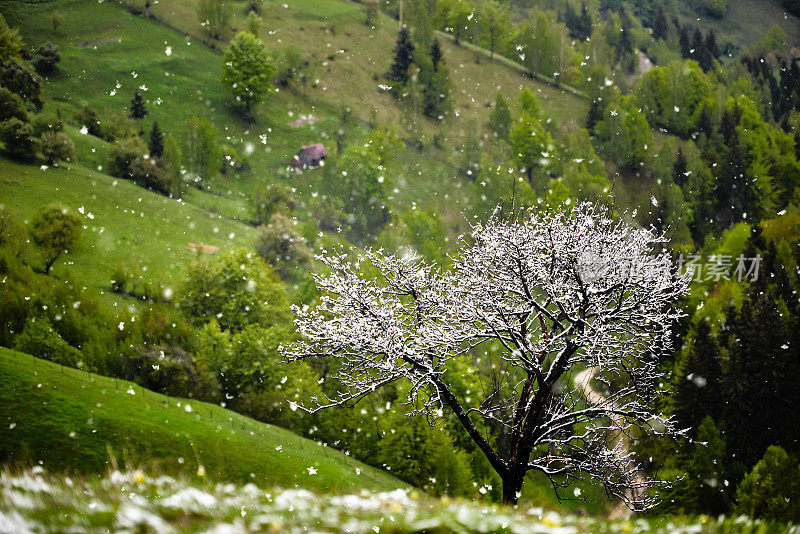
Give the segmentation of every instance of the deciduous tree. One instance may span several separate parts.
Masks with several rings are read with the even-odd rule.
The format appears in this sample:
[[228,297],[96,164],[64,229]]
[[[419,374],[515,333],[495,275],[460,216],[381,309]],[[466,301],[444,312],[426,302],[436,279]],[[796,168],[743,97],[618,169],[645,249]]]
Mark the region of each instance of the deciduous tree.
[[[622,439],[609,439],[638,429],[645,433],[676,435],[673,421],[650,408],[658,384],[657,356],[671,347],[671,323],[681,315],[671,304],[687,290],[687,279],[676,275],[668,252],[653,252],[668,239],[651,231],[611,219],[606,208],[583,202],[571,209],[548,212],[526,211],[509,221],[496,216],[474,226],[469,236],[461,240],[450,270],[442,271],[414,257],[403,257],[368,249],[352,263],[343,249],[321,257],[331,273],[315,277],[323,296],[317,308],[295,309],[297,327],[303,341],[281,349],[290,361],[320,357],[335,360],[335,371],[329,376],[340,384],[336,394],[309,398],[309,411],[352,403],[396,381],[408,382],[407,413],[437,419],[449,409],[503,481],[503,501],[510,504],[517,501],[527,471],[542,471],[558,488],[580,477],[600,485],[635,509],[646,509],[655,503],[646,490],[655,483],[641,472],[639,464]],[[482,395],[463,395],[454,386],[462,369],[471,367],[472,350],[494,345],[492,364],[499,370],[497,384]],[[607,396],[584,403],[585,388],[572,372],[589,365],[612,389]],[[481,428],[484,421],[503,429],[505,446],[499,448]]]

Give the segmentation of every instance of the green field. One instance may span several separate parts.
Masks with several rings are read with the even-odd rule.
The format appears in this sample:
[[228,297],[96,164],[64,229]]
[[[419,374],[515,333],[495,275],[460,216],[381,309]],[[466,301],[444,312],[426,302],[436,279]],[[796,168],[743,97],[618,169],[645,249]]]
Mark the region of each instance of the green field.
[[[253,227],[230,220],[191,204],[155,194],[131,183],[77,165],[44,169],[0,158],[0,203],[6,206],[22,220],[29,220],[40,207],[50,202],[60,202],[74,211],[83,208],[84,231],[75,250],[61,258],[54,268],[56,274],[66,268],[82,281],[102,290],[108,288],[114,269],[119,265],[146,279],[166,285],[175,284],[194,254],[186,248],[189,242],[209,244],[223,249],[236,246],[251,246],[255,235]],[[206,199],[213,200],[214,196],[196,191],[188,198],[201,202]]]
[[336,493],[366,489],[381,491],[408,486],[392,476],[351,459],[341,453],[274,426],[257,422],[212,404],[162,396],[130,383],[64,367],[17,352],[0,348],[0,462],[39,464],[51,471],[79,474],[103,472],[110,468],[110,454],[125,468],[131,469],[143,466],[171,473],[195,473],[201,464],[211,479],[223,481],[254,482],[261,486],[303,487],[310,490]]

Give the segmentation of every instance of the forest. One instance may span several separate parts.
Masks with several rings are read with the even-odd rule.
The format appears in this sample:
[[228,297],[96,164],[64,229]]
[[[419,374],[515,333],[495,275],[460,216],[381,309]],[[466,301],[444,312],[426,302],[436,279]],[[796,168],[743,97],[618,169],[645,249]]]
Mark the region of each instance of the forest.
[[[398,513],[397,531],[524,531],[531,513],[542,527],[597,533],[624,529],[781,532],[800,522],[800,274],[800,3],[794,0],[292,0],[128,0],[89,4],[75,0],[7,0],[0,9],[0,414],[0,532],[122,529],[200,531],[243,514],[236,531],[315,528],[333,532],[390,529],[373,511]],[[120,504],[125,484],[140,488],[145,500],[135,514]],[[174,477],[181,490],[165,505],[160,477]],[[86,487],[84,503],[67,499],[73,477]],[[304,516],[278,503],[281,495],[307,503]],[[364,489],[373,496],[352,508],[341,501]],[[91,499],[116,503],[105,514],[88,510]],[[496,507],[496,518],[480,518],[483,506]]]

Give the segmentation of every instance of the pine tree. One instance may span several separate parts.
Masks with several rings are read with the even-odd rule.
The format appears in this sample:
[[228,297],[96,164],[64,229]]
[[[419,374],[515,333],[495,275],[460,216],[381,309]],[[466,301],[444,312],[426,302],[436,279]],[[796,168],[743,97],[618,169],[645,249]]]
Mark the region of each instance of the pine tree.
[[434,71],[438,71],[439,66],[443,59],[443,52],[440,45],[438,39],[434,38],[431,44],[430,51],[430,57]]
[[685,58],[689,58],[690,54],[691,46],[687,28],[685,26],[681,26],[679,30],[679,45],[682,57]]
[[130,102],[131,106],[129,112],[129,116],[134,119],[139,120],[143,119],[148,113],[144,100],[140,92],[137,90],[134,95]]
[[410,34],[407,28],[403,27],[399,32],[394,51],[394,59],[388,74],[388,79],[401,84],[407,83],[409,78],[408,70],[414,60],[414,45],[410,38]]
[[668,33],[668,22],[662,6],[659,6],[656,13],[653,26],[653,35],[654,39],[661,40],[666,40]]
[[578,16],[574,10],[571,3],[567,1],[564,16],[564,23],[568,30],[571,38],[576,39],[581,38],[581,34],[580,21]]
[[706,36],[705,43],[705,47],[712,56],[717,60],[720,56],[720,51],[717,42],[715,33],[713,29],[711,29]]
[[593,22],[587,6],[584,0],[582,3],[580,19],[580,25],[582,32],[581,38],[584,40],[591,38],[593,31]]
[[160,129],[157,122],[154,122],[149,136],[148,147],[150,156],[159,158],[163,156],[164,150],[164,135]]
[[711,328],[707,319],[703,318],[697,323],[691,345],[680,363],[676,372],[673,405],[673,411],[682,427],[690,428],[690,436],[695,436],[702,420],[707,416],[717,416],[721,407],[721,368],[719,358],[720,349],[712,335]]
[[683,152],[680,148],[678,148],[675,161],[674,160],[672,176],[674,183],[682,188],[686,185],[688,177],[688,168],[687,161]]
[[499,90],[496,95],[495,104],[492,111],[489,122],[490,128],[497,138],[502,139],[507,139],[511,128],[512,122],[511,112],[505,99]]
[[693,34],[691,47],[690,52],[690,56],[696,60],[701,56],[701,53],[704,48],[704,41],[701,30],[699,28],[695,28],[694,34]]

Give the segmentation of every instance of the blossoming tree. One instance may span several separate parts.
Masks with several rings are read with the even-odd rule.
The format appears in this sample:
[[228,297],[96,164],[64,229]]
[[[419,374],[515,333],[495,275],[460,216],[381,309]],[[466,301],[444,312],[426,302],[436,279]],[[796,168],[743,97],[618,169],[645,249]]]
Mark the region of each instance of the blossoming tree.
[[[449,269],[439,269],[420,260],[368,249],[355,263],[342,251],[320,255],[331,272],[315,280],[324,294],[316,308],[295,309],[301,341],[283,349],[288,360],[320,357],[337,359],[338,393],[328,398],[312,398],[308,411],[354,403],[381,387],[403,379],[410,382],[408,415],[425,414],[433,421],[450,409],[502,479],[504,503],[516,503],[527,471],[539,470],[559,489],[580,478],[600,484],[634,510],[646,509],[655,503],[647,489],[659,481],[646,478],[628,442],[640,434],[679,435],[671,418],[651,410],[658,378],[657,356],[670,348],[670,326],[680,314],[671,304],[687,290],[687,277],[677,275],[667,252],[659,251],[665,236],[610,217],[607,208],[586,202],[569,209],[522,212],[511,220],[494,215],[461,239]],[[480,398],[460,397],[454,387],[454,364],[458,358],[472,365],[479,350],[493,348],[500,380]],[[579,373],[607,384],[610,393],[590,395],[577,378]],[[494,440],[477,421],[488,422],[505,433],[505,440]],[[366,275],[361,263],[368,260],[380,275]]]

